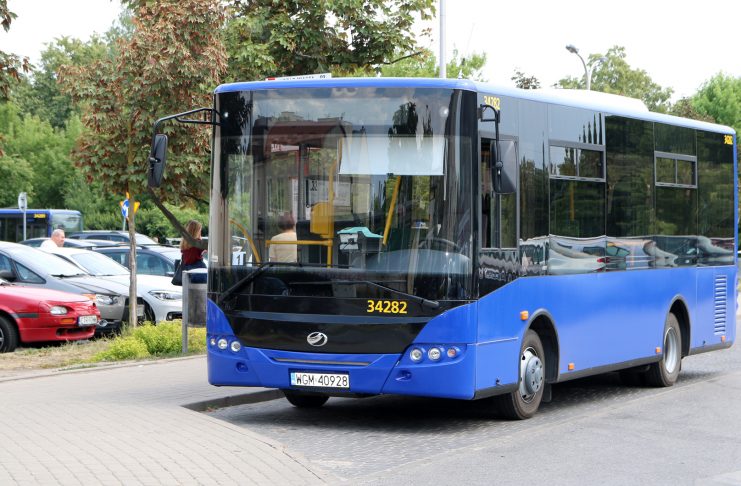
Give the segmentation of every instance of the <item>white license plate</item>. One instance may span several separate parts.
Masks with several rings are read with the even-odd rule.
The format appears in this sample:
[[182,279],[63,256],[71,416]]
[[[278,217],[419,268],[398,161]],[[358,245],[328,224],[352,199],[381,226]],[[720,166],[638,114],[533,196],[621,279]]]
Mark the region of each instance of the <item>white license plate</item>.
[[79,316],[78,321],[78,325],[81,326],[89,326],[96,325],[98,321],[98,320],[97,316],[93,315],[86,315],[84,316]]
[[144,306],[143,304],[141,305],[137,305],[137,316],[144,316],[145,312],[144,311]]
[[290,372],[291,386],[303,387],[322,388],[329,388],[350,389],[349,374],[322,373],[305,372]]

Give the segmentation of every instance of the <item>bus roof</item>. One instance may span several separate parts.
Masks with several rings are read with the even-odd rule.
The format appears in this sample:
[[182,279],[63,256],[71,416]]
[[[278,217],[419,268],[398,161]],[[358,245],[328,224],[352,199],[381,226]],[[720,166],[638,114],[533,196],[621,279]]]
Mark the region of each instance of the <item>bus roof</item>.
[[735,133],[734,129],[727,126],[668,115],[649,111],[640,100],[601,92],[580,90],[558,89],[544,89],[526,90],[463,79],[421,78],[372,78],[342,78],[258,81],[224,84],[217,87],[214,94],[238,91],[301,88],[316,88],[383,87],[392,88],[396,87],[457,89],[491,94],[552,104],[588,109],[606,113],[696,129],[731,134]]

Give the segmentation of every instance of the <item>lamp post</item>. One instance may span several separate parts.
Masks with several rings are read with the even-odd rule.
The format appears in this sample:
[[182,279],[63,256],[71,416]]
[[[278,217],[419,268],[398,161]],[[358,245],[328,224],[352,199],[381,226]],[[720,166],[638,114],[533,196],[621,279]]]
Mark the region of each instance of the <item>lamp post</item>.
[[586,90],[591,90],[591,77],[594,69],[598,63],[603,62],[608,59],[604,56],[597,59],[592,63],[588,65],[583,58],[579,53],[578,48],[571,44],[565,46],[568,51],[578,56],[583,65],[585,73]]

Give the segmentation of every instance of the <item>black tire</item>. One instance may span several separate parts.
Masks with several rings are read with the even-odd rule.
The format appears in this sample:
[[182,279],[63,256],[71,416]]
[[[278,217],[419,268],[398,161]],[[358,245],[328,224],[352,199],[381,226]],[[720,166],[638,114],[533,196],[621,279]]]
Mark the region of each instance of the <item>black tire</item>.
[[538,334],[531,330],[527,330],[521,349],[519,371],[519,386],[516,391],[500,396],[494,397],[494,401],[502,417],[512,420],[520,420],[532,417],[537,411],[542,400],[545,387],[545,374],[546,366],[544,349]]
[[676,382],[681,369],[682,351],[682,340],[681,331],[678,320],[673,313],[669,313],[666,319],[663,334],[663,355],[661,360],[650,365],[649,369],[645,376],[646,382],[648,385],[656,387],[667,387],[672,386]]
[[283,390],[286,398],[292,405],[298,408],[318,408],[325,404],[328,401],[329,397],[325,395],[300,392],[291,390]]
[[14,324],[5,317],[0,317],[0,353],[14,352],[18,344],[18,332]]
[[155,314],[153,310],[150,306],[149,304],[145,303],[144,306],[144,321],[146,321],[151,322],[154,326],[156,323],[156,318]]

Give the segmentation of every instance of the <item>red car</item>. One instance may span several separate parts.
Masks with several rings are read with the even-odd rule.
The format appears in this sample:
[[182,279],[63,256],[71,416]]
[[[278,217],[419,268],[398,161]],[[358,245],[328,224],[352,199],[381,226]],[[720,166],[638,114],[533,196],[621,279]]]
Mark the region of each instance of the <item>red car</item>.
[[100,313],[94,301],[80,295],[52,290],[14,285],[0,278],[0,353],[13,351],[19,343],[51,341],[68,341],[92,338],[95,332],[96,325],[100,319]]

